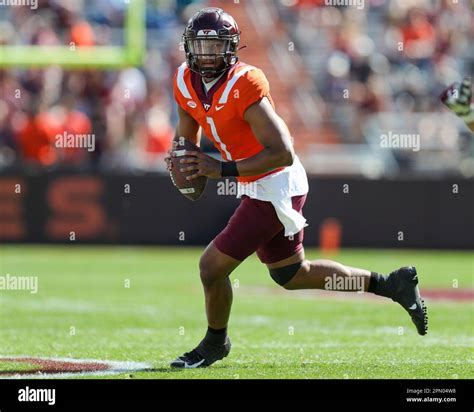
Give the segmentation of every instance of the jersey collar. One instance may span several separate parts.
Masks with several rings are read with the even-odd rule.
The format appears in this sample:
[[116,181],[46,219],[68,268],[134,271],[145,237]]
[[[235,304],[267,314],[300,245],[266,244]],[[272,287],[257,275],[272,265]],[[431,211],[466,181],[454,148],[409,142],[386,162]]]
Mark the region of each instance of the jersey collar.
[[242,65],[238,63],[231,67],[228,71],[224,73],[216,83],[211,88],[207,93],[204,91],[204,87],[201,76],[197,73],[191,71],[191,83],[194,90],[198,98],[206,111],[209,111],[212,106],[213,96],[218,90],[233,74],[237,68]]

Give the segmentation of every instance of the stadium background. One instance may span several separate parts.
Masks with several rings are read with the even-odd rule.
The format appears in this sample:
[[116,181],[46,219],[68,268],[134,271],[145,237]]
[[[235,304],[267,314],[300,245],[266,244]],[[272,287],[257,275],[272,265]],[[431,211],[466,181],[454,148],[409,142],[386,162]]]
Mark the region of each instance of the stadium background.
[[[307,237],[313,246],[319,242],[321,227],[332,217],[346,246],[399,246],[424,247],[472,247],[470,232],[462,229],[468,223],[472,229],[472,177],[474,173],[474,143],[467,128],[459,120],[442,109],[438,97],[444,87],[472,71],[472,25],[467,2],[435,1],[365,1],[364,6],[328,7],[321,1],[236,1],[206,2],[226,8],[239,22],[242,33],[241,59],[265,70],[279,114],[286,120],[294,137],[296,149],[313,181],[306,209],[310,226]],[[0,71],[0,168],[11,179],[2,179],[2,194],[6,206],[1,234],[8,241],[69,241],[69,232],[75,230],[77,242],[178,243],[180,231],[187,232],[190,244],[204,244],[224,226],[236,203],[231,196],[219,196],[211,183],[204,200],[190,206],[175,192],[166,175],[163,159],[174,133],[176,111],[171,84],[175,68],[184,60],[180,40],[185,21],[205,3],[196,1],[146,1],[146,51],[142,65],[99,69],[93,55],[86,64],[73,69],[56,65],[9,67],[4,53],[4,69]],[[39,1],[37,10],[26,6],[1,8],[0,44],[6,46],[38,45],[37,61],[50,46],[69,45],[71,55],[85,46],[125,46],[127,1]],[[95,150],[55,147],[55,136],[62,133],[95,135]],[[384,147],[381,137],[390,133],[418,135],[420,147]],[[57,181],[65,172],[76,174],[76,185],[61,184]],[[73,207],[75,192],[82,204],[91,204],[90,208]],[[173,212],[180,210],[181,228],[174,226]],[[20,177],[24,191],[12,190]],[[205,140],[204,146],[210,153],[216,150]],[[124,188],[133,182],[133,190]]]
[[[210,182],[201,201],[191,203],[173,188],[163,162],[177,119],[171,84],[174,69],[185,59],[179,44],[185,21],[201,6],[221,6],[236,18],[242,31],[240,59],[265,70],[278,111],[290,127],[297,151],[310,176],[310,192],[304,212],[309,222],[304,241],[311,259],[326,254],[351,265],[371,268],[386,273],[397,265],[417,263],[425,286],[439,292],[429,295],[436,300],[448,290],[449,301],[432,301],[435,334],[425,339],[425,363],[418,364],[419,343],[404,314],[393,306],[382,312],[378,301],[361,304],[322,295],[316,302],[306,296],[262,293],[272,286],[264,268],[253,257],[235,272],[243,294],[236,304],[234,325],[239,325],[240,350],[250,347],[262,365],[270,341],[279,341],[291,326],[306,331],[297,351],[310,348],[315,364],[293,371],[293,344],[285,340],[276,360],[287,366],[255,374],[241,365],[242,359],[253,362],[251,353],[236,351],[237,360],[230,370],[217,370],[220,377],[298,377],[303,376],[348,377],[470,377],[468,352],[472,345],[472,308],[465,298],[472,300],[474,228],[473,208],[474,139],[463,123],[441,106],[438,96],[446,86],[474,72],[472,12],[468,1],[365,0],[363,9],[355,6],[328,7],[323,0],[259,0],[221,1],[159,0],[146,2],[146,48],[140,65],[141,50],[132,48],[130,60],[109,63],[86,47],[107,46],[126,47],[127,7],[138,0],[61,1],[38,0],[38,8],[0,6],[0,228],[2,273],[37,274],[43,291],[37,297],[3,294],[0,299],[3,353],[147,360],[156,359],[160,366],[197,341],[204,322],[197,266],[200,251],[223,227],[238,203],[230,189],[222,194],[216,181]],[[65,133],[95,135],[95,150],[55,147],[55,135]],[[65,45],[73,54],[85,49],[85,59],[77,66],[50,64],[47,49]],[[420,149],[383,147],[382,135],[390,133],[420,135]],[[390,346],[399,324],[407,325],[406,337],[392,357],[373,342]],[[357,341],[368,349],[377,366],[367,369],[363,355],[349,358]],[[4,46],[36,46],[21,55],[22,63],[10,64],[16,52],[5,53]],[[67,334],[72,323],[87,333],[72,341]],[[358,314],[359,332],[351,332],[351,314]],[[120,287],[124,277],[132,279],[132,292]],[[306,317],[315,310],[320,316],[315,325]],[[122,245],[158,245],[152,248],[128,248]],[[175,332],[184,325],[190,331],[184,336]],[[30,319],[31,310],[47,315]],[[106,243],[114,247],[78,245]],[[202,147],[215,154],[208,141]],[[389,363],[399,361],[401,366],[395,369]]]

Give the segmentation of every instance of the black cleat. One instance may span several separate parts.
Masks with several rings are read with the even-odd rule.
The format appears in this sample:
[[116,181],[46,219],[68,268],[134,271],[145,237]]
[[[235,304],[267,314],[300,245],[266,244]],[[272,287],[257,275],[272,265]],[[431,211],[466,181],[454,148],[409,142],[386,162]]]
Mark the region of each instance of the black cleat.
[[428,324],[427,309],[424,302],[421,298],[418,286],[418,279],[416,269],[415,267],[403,267],[390,273],[387,281],[392,288],[391,299],[397,302],[408,312],[420,335],[426,335],[428,328]]
[[230,340],[227,336],[224,345],[218,345],[218,346],[202,341],[195,349],[180,356],[170,364],[170,368],[201,368],[209,366],[215,362],[227,357],[230,352],[231,346]]

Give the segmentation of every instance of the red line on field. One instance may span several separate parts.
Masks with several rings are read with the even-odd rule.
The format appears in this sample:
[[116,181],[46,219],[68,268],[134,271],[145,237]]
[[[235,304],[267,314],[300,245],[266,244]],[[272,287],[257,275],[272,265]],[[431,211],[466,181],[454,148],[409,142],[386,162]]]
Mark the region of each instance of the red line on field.
[[422,297],[425,298],[425,297],[434,300],[444,300],[467,301],[474,301],[474,289],[454,289],[456,288],[448,289],[423,289],[422,287],[421,291]]
[[[293,296],[304,298],[316,298],[321,297],[347,300],[352,298],[357,299],[361,294],[353,292],[348,292],[321,290],[312,289],[308,290],[286,291],[277,287],[269,286],[254,287],[241,285],[240,288],[244,294],[249,292],[253,295],[282,295],[290,297]],[[439,301],[445,300],[449,301],[462,302],[474,301],[474,289],[438,288],[425,288],[421,287],[420,292],[423,299]],[[364,298],[377,300],[384,299],[374,294],[366,292],[362,294]]]
[[0,375],[10,375],[17,374],[21,375],[35,373],[49,374],[58,373],[71,373],[92,372],[108,370],[111,369],[109,365],[103,363],[91,362],[72,362],[48,359],[41,359],[29,357],[18,358],[13,357],[9,358],[1,358],[0,362],[6,362],[25,363],[40,366],[36,369],[13,371],[0,371]]

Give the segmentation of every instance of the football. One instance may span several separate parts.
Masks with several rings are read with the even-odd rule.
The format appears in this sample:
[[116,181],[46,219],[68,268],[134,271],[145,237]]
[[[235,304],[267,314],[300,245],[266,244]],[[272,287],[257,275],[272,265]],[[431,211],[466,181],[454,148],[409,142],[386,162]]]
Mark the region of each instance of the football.
[[174,185],[184,196],[193,201],[195,201],[199,199],[204,191],[207,183],[207,177],[203,176],[192,180],[187,180],[186,177],[195,173],[195,171],[181,172],[180,169],[185,166],[180,163],[181,159],[189,157],[185,155],[185,151],[201,151],[200,148],[190,141],[182,137],[181,137],[174,151],[176,157],[172,157],[172,167],[170,171],[170,176]]

